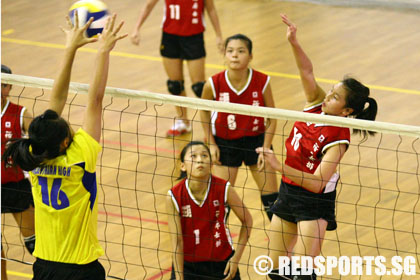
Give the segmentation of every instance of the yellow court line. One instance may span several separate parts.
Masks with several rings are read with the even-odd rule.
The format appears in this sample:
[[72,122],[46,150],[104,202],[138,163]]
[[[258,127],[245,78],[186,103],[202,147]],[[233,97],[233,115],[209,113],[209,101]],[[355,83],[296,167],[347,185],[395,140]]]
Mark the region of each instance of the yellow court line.
[[[16,43],[17,44],[34,46],[50,48],[62,49],[66,46],[58,44],[39,42],[27,40],[8,38],[1,37],[2,42]],[[420,90],[404,89],[384,86],[374,85],[366,85],[372,89],[373,89],[391,92],[404,93],[409,94],[420,95]],[[152,61],[163,61],[160,57],[147,56],[128,53],[122,52],[118,52],[114,51],[110,53],[113,56],[131,58]],[[278,77],[290,79],[300,79],[299,75],[267,71],[261,71],[267,74],[274,77]],[[338,82],[337,80],[326,79],[322,78],[317,78],[317,81],[320,82],[330,84],[334,84]],[[219,69],[225,69],[225,67],[221,65],[211,64],[206,64],[206,68]],[[93,53],[98,51],[95,49],[87,48],[83,47],[78,51]]]
[[31,274],[24,273],[13,271],[7,270],[7,274],[10,275],[19,276],[19,277],[32,279],[33,277],[33,275]]
[[13,29],[7,29],[9,30],[4,30],[2,33],[2,35],[8,35],[14,33],[15,30]]

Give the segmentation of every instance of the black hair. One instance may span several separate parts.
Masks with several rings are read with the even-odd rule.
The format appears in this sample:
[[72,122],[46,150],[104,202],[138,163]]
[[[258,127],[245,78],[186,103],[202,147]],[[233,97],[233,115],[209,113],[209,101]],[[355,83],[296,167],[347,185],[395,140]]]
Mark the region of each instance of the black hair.
[[[7,66],[3,64],[1,64],[1,72],[3,73],[12,74],[12,70]],[[2,83],[2,88],[5,87],[7,87],[8,84],[4,83]],[[10,87],[11,89],[11,84]]]
[[[201,145],[205,147],[208,152],[210,157],[210,162],[211,160],[211,153],[209,148],[204,142],[200,141],[190,141],[182,150],[180,154],[180,160],[183,164],[184,163],[184,159],[188,149],[189,148],[196,145]],[[177,179],[179,180],[183,179],[187,177],[187,175],[186,171],[181,171],[179,176]]]
[[244,42],[249,52],[249,54],[253,54],[252,53],[253,44],[250,38],[245,35],[241,34],[236,34],[229,37],[225,40],[224,47],[225,51],[226,51],[227,46],[230,41],[235,40],[240,40]]
[[[354,109],[350,115],[355,116],[356,119],[361,119],[374,121],[376,117],[378,108],[376,100],[370,97],[369,98],[370,92],[369,88],[364,85],[356,79],[349,77],[344,77],[342,83],[347,93],[346,98],[346,107]],[[363,135],[364,139],[369,135],[376,134],[372,131],[366,131],[362,130],[354,129],[353,132]],[[368,103],[367,107],[364,106]]]
[[[53,110],[47,110],[41,115],[36,117],[31,123],[29,127],[29,138],[12,139],[8,142],[7,147],[3,155],[2,160],[7,161],[11,160],[13,166],[17,166],[26,171],[30,171],[42,165],[45,160],[52,159],[60,155],[61,153],[60,146],[67,136],[71,138],[70,125]],[[32,151],[29,150],[31,146]]]
[[3,73],[12,74],[12,73],[11,69],[7,66],[3,64],[1,64],[1,72]]

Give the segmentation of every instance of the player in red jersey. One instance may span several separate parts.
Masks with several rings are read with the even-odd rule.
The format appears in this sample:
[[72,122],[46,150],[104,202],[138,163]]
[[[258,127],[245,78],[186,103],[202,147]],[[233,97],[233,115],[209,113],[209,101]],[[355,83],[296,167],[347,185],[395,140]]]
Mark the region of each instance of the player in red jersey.
[[[202,141],[192,141],[183,148],[180,156],[182,173],[180,177],[185,178],[169,191],[166,202],[169,228],[173,250],[173,267],[171,279],[240,279],[238,265],[251,232],[252,224],[252,218],[249,211],[228,181],[216,177],[211,174],[212,162],[210,150]],[[242,223],[237,247],[234,251],[232,240],[226,224],[230,207]]]
[[[220,50],[222,50],[222,35],[217,14],[213,0],[165,0],[165,6],[162,27],[163,31],[160,49],[164,67],[168,77],[167,84],[168,90],[171,94],[185,96],[183,70],[183,61],[186,60],[192,85],[192,89],[196,96],[201,97],[203,86],[205,82],[205,58],[206,54],[205,50],[203,33],[205,29],[204,18],[204,10],[206,10],[216,33],[216,43]],[[176,106],[177,117],[173,126],[167,133],[168,136],[177,136],[190,131],[190,125],[187,115],[187,111],[185,107]],[[141,11],[139,18],[131,36],[131,40],[133,44],[138,45],[140,41],[139,30],[159,0],[148,0],[146,4]]]
[[[271,150],[261,147],[256,150],[265,156],[267,162],[275,169],[283,173],[279,196],[272,208],[274,215],[271,223],[269,237],[269,255],[273,261],[273,267],[278,267],[278,257],[282,255],[315,256],[319,255],[326,230],[336,230],[335,209],[336,187],[339,176],[337,168],[350,143],[350,132],[349,128],[300,122],[296,122],[286,142],[287,155],[284,165],[278,161]],[[282,15],[283,22],[288,26],[287,37],[293,51],[300,74],[307,102],[304,111],[309,113],[322,114],[344,117],[353,116],[358,119],[375,120],[377,111],[377,102],[369,96],[369,89],[355,79],[346,77],[340,82],[334,85],[328,93],[324,92],[317,83],[314,76],[312,63],[299,44],[296,37],[296,26],[288,19],[286,15]],[[296,275],[280,276],[277,270],[270,274],[270,279],[296,279],[301,280],[316,279],[316,275]],[[360,131],[365,137],[372,132]]]
[[[268,210],[277,197],[278,186],[275,172],[269,165],[262,171],[264,157],[255,152],[256,148],[262,146],[270,149],[276,126],[276,120],[268,119],[265,126],[265,118],[219,112],[214,112],[202,111],[201,115],[205,135],[209,142],[214,162],[220,165],[215,165],[215,175],[229,181],[233,185],[235,184],[239,168],[243,162],[249,167],[253,177],[261,193],[261,199],[270,220],[272,215]],[[238,34],[225,39],[225,57],[227,69],[211,77],[204,87],[202,98],[212,100],[257,106],[275,107],[270,84],[270,77],[249,67],[252,57],[252,41],[244,35]]]
[[[34,204],[31,191],[31,186],[29,181],[25,176],[24,172],[19,168],[13,168],[9,165],[2,164],[1,171],[1,213],[11,213],[19,227],[22,237],[23,235],[25,246],[32,255],[35,244],[34,213]],[[31,114],[23,106],[15,104],[8,100],[9,94],[13,85],[1,83],[1,154],[3,155],[7,141],[13,138],[22,138],[28,130],[30,122],[32,118]],[[1,279],[7,279],[6,270],[6,262],[2,259]],[[13,74],[11,69],[5,65],[1,64],[1,73]]]

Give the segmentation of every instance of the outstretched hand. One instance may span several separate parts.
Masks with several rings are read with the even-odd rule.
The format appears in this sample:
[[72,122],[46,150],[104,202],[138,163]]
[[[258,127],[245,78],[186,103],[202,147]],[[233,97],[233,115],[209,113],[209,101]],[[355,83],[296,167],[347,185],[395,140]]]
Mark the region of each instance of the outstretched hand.
[[116,14],[115,13],[109,18],[108,18],[105,26],[102,32],[99,36],[100,50],[110,52],[114,47],[117,41],[122,39],[126,37],[128,35],[127,33],[123,35],[118,35],[118,33],[121,29],[125,21],[121,21],[114,31],[114,27],[116,18]]
[[297,28],[295,24],[291,22],[287,16],[288,15],[282,14],[281,15],[282,21],[288,26],[287,33],[287,38],[291,43],[296,42],[296,36]]
[[78,12],[79,11],[75,10],[74,17],[74,23],[73,25],[69,17],[70,16],[66,16],[67,26],[67,28],[61,27],[60,25],[61,30],[66,34],[66,48],[72,48],[77,49],[89,43],[95,42],[99,39],[95,38],[88,38],[86,35],[86,31],[88,27],[89,27],[93,20],[92,16],[87,23],[84,26],[80,27],[79,26]]
[[261,147],[260,147],[255,150],[259,155],[263,155],[264,159],[265,162],[271,165],[271,167],[275,170],[282,172],[283,167],[282,165],[275,155],[273,151],[273,150],[267,148]]

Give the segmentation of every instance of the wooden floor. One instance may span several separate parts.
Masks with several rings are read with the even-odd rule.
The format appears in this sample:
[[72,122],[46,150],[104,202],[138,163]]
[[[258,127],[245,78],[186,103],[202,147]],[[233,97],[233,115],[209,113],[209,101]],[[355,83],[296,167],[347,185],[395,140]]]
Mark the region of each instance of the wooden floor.
[[[286,13],[297,24],[300,41],[312,60],[322,88],[328,89],[346,74],[351,74],[370,86],[372,94],[379,103],[378,120],[419,126],[420,86],[420,13],[327,6],[266,0],[215,0],[224,36],[240,33],[248,35],[254,42],[253,68],[270,73],[277,108],[301,110],[305,103],[294,60],[286,39],[286,30],[279,18],[279,13]],[[183,145],[192,138],[199,139],[203,137],[197,111],[189,110],[189,117],[195,121],[192,134],[173,140],[165,137],[166,130],[171,126],[175,112],[173,107],[117,98],[105,98],[103,151],[98,162],[99,210],[98,235],[107,254],[100,261],[106,268],[108,275],[125,279],[169,279],[171,263],[169,239],[164,204],[165,195],[177,175],[177,156]],[[419,160],[420,143],[411,138],[386,135],[377,135],[361,145],[356,136],[341,165],[342,180],[338,190],[337,217],[340,226],[337,231],[327,233],[322,253],[326,256],[381,255],[388,257],[396,255],[416,257],[419,274],[420,245]],[[1,60],[17,74],[54,79],[63,53],[64,37],[58,26],[65,24],[64,17],[72,1],[36,0],[6,0],[1,2],[2,16]],[[166,93],[166,78],[158,51],[163,1],[160,1],[141,31],[141,47],[134,46],[126,39],[118,44],[111,60],[108,86]],[[237,189],[254,216],[254,230],[240,265],[242,279],[264,279],[254,272],[252,265],[257,256],[266,254],[268,221],[262,212],[258,192],[254,183],[246,169],[241,169]],[[33,258],[23,251],[13,218],[9,215],[2,215],[3,244],[9,258],[33,262]],[[122,32],[130,33],[134,26],[140,9],[145,1],[125,0],[107,0],[108,7],[126,22]],[[96,46],[91,45],[79,51],[74,66],[72,82],[88,83],[93,69],[94,54],[90,50]],[[223,57],[217,52],[212,29],[208,19],[208,30],[205,35],[207,54],[206,76],[209,76],[223,69]],[[18,100],[37,115],[45,108],[48,92],[34,101],[34,97],[43,94],[40,90],[25,89]],[[80,113],[84,103],[83,96],[76,96],[65,113],[76,128],[81,122]],[[9,279],[30,278],[31,266],[8,261]],[[280,154],[283,150],[284,136],[290,132],[291,123],[279,122],[274,147]],[[238,234],[237,219],[232,217],[230,221],[232,233]],[[341,279],[380,279],[373,276],[368,277],[342,276]],[[186,74],[187,95],[192,97],[191,84]],[[15,87],[11,93],[18,96],[23,89]],[[382,279],[397,279],[385,275]],[[340,278],[334,273],[333,279]]]

